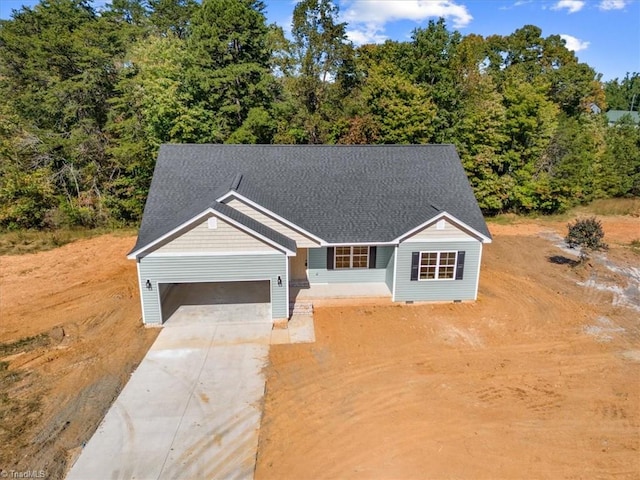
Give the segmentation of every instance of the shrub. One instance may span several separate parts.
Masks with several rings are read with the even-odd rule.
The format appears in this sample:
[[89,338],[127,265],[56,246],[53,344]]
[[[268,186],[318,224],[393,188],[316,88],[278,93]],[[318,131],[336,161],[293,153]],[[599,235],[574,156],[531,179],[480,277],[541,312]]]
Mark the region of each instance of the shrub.
[[574,248],[579,247],[581,251],[580,256],[581,262],[588,258],[589,252],[608,248],[607,244],[603,242],[604,235],[604,231],[602,227],[601,222],[594,217],[576,220],[573,224],[568,223],[568,233],[564,240],[570,248]]

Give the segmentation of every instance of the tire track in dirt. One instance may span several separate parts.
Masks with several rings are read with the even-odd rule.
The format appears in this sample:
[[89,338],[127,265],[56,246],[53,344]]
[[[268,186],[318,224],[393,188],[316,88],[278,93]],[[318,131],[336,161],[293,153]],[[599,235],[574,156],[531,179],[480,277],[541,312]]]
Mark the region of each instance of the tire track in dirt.
[[[629,313],[611,305],[609,293],[594,292],[591,298],[576,283],[582,272],[547,260],[558,252],[547,240],[532,236],[497,237],[486,251],[478,303],[442,305],[322,307],[315,309],[316,344],[272,347],[256,475],[256,479],[335,478],[596,478],[604,476],[635,477],[640,470],[637,453],[640,449],[640,432],[635,428],[640,418],[639,364],[624,359],[620,352],[639,345],[628,333]],[[584,327],[603,315],[626,330],[605,344],[584,332]]]

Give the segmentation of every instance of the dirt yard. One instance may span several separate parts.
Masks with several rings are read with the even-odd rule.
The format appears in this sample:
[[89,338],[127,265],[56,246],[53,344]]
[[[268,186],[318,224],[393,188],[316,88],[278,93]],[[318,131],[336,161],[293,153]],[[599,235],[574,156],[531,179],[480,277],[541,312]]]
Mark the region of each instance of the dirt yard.
[[[640,478],[640,309],[640,256],[627,246],[640,236],[640,220],[630,217],[608,217],[603,222],[611,248],[606,260],[592,261],[591,266],[573,267],[571,256],[554,246],[566,223],[532,222],[504,226],[491,224],[495,242],[485,249],[478,303],[429,305],[337,305],[316,307],[316,344],[272,346],[256,474],[256,479],[375,478],[395,479],[564,478]],[[71,458],[90,437],[110,405],[155,338],[158,330],[141,327],[135,264],[124,257],[135,238],[109,235],[76,242],[48,252],[0,258],[0,473],[44,470],[47,478],[62,478]]]
[[[609,218],[604,223],[611,249],[607,256],[629,269],[619,272],[592,261],[593,267],[572,267],[572,257],[551,244],[557,233],[565,234],[565,223],[489,225],[496,239],[485,250],[478,303],[418,305],[325,306],[315,309],[316,344],[272,346],[256,476],[257,480],[334,478],[347,479],[555,479],[640,478],[640,290],[640,257],[623,246],[640,237],[640,221],[636,218]],[[617,293],[603,288],[622,285],[621,296],[632,303],[626,308]]]
[[63,478],[69,460],[92,435],[102,418],[157,335],[157,330],[142,328],[135,264],[124,257],[135,241],[132,237],[107,236],[79,241],[54,250],[33,254],[0,257],[0,474],[11,479],[12,472],[44,472],[46,479]]

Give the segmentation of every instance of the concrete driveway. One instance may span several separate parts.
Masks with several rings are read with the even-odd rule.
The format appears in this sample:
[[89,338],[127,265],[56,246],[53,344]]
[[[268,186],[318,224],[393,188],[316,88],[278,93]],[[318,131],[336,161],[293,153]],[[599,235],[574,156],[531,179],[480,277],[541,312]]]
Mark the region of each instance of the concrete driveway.
[[102,479],[176,479],[253,478],[265,382],[262,370],[267,362],[271,329],[271,323],[257,322],[227,324],[207,321],[206,315],[180,315],[179,309],[166,324],[146,356],[108,412],[99,428],[83,450],[66,478],[73,480]]

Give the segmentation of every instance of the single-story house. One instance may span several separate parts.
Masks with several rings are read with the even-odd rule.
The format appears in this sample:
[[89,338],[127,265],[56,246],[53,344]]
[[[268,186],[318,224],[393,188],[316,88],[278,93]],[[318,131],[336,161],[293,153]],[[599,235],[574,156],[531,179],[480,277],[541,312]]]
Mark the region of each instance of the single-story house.
[[491,242],[491,236],[453,145],[363,145],[359,146],[229,145],[185,145],[161,145],[136,244],[127,257],[136,260],[144,324],[160,324],[167,319],[162,303],[171,287],[207,284],[242,287],[241,282],[250,282],[263,302],[269,302],[272,322],[289,317],[290,286],[301,288],[322,284],[365,284],[382,286],[394,302],[451,301],[476,300],[483,244]]

